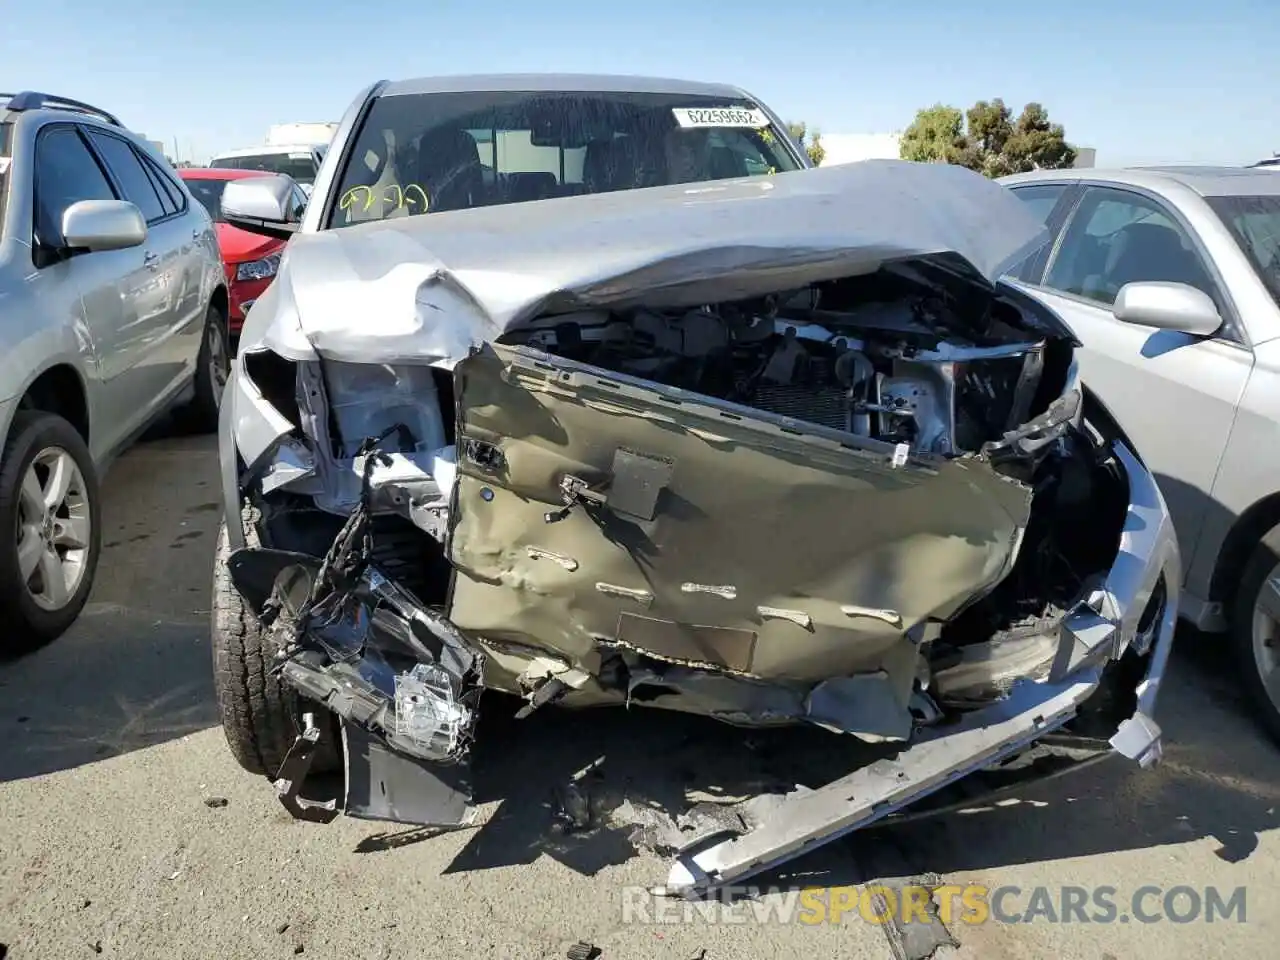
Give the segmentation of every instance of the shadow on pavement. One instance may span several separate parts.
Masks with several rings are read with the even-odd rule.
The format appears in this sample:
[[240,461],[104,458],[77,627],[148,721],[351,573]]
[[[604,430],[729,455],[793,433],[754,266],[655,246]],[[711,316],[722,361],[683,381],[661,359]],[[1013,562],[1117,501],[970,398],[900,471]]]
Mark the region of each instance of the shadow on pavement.
[[63,770],[171,740],[217,724],[207,635],[213,548],[222,508],[217,496],[216,450],[213,436],[186,436],[167,423],[159,425],[110,467],[103,484],[103,548],[90,601],[81,617],[63,637],[25,656],[0,663],[0,782]]
[[[1019,791],[997,805],[862,831],[749,882],[763,886],[843,885],[877,879],[964,871],[1168,845],[1209,837],[1218,840],[1218,857],[1234,863],[1252,855],[1260,833],[1280,825],[1280,750],[1262,735],[1241,704],[1226,666],[1206,649],[1215,640],[1183,630],[1166,682],[1159,717],[1166,734],[1164,763],[1148,772],[1119,757]],[[480,800],[502,800],[496,811],[449,866],[452,873],[530,862],[545,854],[588,876],[653,848],[655,822],[701,827],[716,816],[716,803],[760,791],[781,791],[800,781],[814,786],[854,768],[861,748],[848,739],[815,731],[744,732],[712,721],[640,709],[575,713],[546,711],[521,722],[491,708],[478,737],[476,780]],[[578,791],[590,810],[590,822],[581,833],[556,831],[568,807],[564,790],[575,774],[599,760],[598,768],[580,779]],[[431,836],[426,831],[385,835],[364,850],[385,850]]]

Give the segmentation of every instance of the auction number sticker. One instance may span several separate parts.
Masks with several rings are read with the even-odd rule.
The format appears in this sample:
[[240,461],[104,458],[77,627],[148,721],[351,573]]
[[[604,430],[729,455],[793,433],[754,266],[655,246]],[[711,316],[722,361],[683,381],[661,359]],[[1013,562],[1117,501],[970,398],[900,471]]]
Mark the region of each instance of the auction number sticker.
[[769,120],[761,110],[741,108],[673,108],[673,114],[679,126],[684,128],[707,127],[763,128],[769,126]]

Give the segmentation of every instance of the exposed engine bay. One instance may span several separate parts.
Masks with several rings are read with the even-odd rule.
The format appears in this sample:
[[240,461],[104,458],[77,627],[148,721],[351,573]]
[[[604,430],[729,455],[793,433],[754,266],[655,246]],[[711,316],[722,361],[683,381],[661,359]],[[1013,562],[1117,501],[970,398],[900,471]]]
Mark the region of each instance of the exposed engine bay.
[[[942,287],[926,287],[909,274],[883,271],[878,275],[819,285],[788,295],[674,311],[639,308],[620,313],[596,311],[547,317],[505,339],[580,362],[863,437],[910,445],[915,452],[948,455],[977,451],[1029,419],[1045,372],[1047,339],[1032,328],[1013,325],[1023,319],[1010,302],[975,297],[973,303],[960,303]],[[1060,368],[1050,371],[1048,388],[1063,389],[1068,351],[1059,351]]]
[[[678,310],[577,311],[540,317],[508,334],[493,350],[530,351],[498,362],[490,350],[460,363],[454,373],[423,367],[301,366],[294,385],[300,420],[325,452],[319,474],[346,478],[348,504],[310,475],[276,481],[261,506],[263,539],[328,559],[309,579],[313,593],[366,583],[348,623],[343,657],[356,655],[379,630],[368,569],[376,569],[383,594],[395,581],[400,612],[421,605],[408,622],[449,624],[444,649],[491,685],[542,703],[640,703],[705,713],[745,726],[807,721],[873,741],[908,739],[912,728],[1002,697],[1019,677],[1044,678],[1054,659],[1060,620],[1113,556],[1124,506],[1121,479],[1083,430],[1070,346],[1014,300],[930,277],[929,266],[899,267],[757,299]],[[689,426],[679,441],[637,419],[601,418],[593,395],[606,383],[619,404],[627,390],[652,413],[666,406],[692,418],[714,414],[737,426],[756,410],[777,420],[777,433],[734,436],[739,449],[757,448],[738,468],[730,456],[705,452],[705,433]],[[404,688],[433,703],[419,665],[435,663],[417,648],[393,645],[368,682],[373,704],[393,718],[408,709]],[[775,544],[799,536],[792,564],[739,573],[755,586],[703,582],[723,544],[731,554],[751,553],[762,536]],[[868,477],[887,470],[902,502],[887,525],[863,515]],[[439,687],[440,669],[431,666],[454,744],[470,742],[467,691]],[[734,507],[782,506],[792,489],[807,489],[808,510],[788,510],[757,531],[739,521]],[[338,670],[306,680],[294,665],[295,684],[316,699],[358,681]],[[544,395],[571,450],[532,427],[530,398]],[[663,568],[637,577],[635,535],[662,542]],[[305,621],[319,611],[293,600],[289,649],[305,644]],[[931,555],[934,568],[876,584],[879,565],[914,567]],[[702,505],[702,522],[669,517],[671,494]],[[539,356],[629,378],[624,384],[548,366]],[[273,372],[250,356],[245,368],[267,380]],[[975,465],[953,476],[939,465],[955,460]],[[807,474],[786,445],[817,463]],[[580,633],[557,641],[567,616]],[[334,624],[310,631],[325,645]],[[297,496],[311,489],[320,513]]]

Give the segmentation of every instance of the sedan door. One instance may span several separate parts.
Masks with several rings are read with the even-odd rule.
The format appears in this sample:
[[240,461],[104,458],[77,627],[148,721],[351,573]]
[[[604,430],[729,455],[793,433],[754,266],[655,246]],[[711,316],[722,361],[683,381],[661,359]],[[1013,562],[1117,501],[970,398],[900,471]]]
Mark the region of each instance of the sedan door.
[[[1061,314],[1084,344],[1079,360],[1083,380],[1117,418],[1157,477],[1178,531],[1184,572],[1190,562],[1210,505],[1210,493],[1253,362],[1252,352],[1243,341],[1214,266],[1185,220],[1167,201],[1144,192],[1116,187],[1088,186],[1049,256],[1046,271],[1021,278],[1038,284],[1037,294]],[[1134,281],[1171,281],[1185,283],[1203,291],[1216,302],[1225,324],[1210,338],[1122,322],[1110,310],[1120,287]]]
[[89,140],[112,176],[121,195],[138,206],[147,222],[148,234],[139,266],[126,278],[126,309],[131,319],[126,339],[127,349],[138,357],[135,409],[143,420],[149,418],[190,371],[190,351],[175,337],[192,322],[192,297],[188,294],[189,253],[193,240],[191,227],[185,223],[167,196],[162,196],[135,148],[124,138],[95,128],[89,131]]
[[126,295],[127,279],[141,270],[144,246],[49,259],[39,253],[64,247],[61,231],[62,215],[68,207],[81,200],[119,199],[117,193],[77,127],[71,124],[53,124],[41,129],[35,144],[34,218],[32,242],[35,269],[28,281],[48,311],[82,336],[96,372],[90,385],[91,449],[96,458],[115,446],[130,430],[138,394],[138,347],[130,332],[134,323],[133,307]]

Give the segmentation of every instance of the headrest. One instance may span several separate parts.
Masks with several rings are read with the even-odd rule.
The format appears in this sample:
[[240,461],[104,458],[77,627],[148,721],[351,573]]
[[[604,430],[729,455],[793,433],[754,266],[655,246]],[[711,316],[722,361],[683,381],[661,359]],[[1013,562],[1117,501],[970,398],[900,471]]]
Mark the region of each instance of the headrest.
[[1120,230],[1112,242],[1108,253],[1105,273],[1113,283],[1122,284],[1133,278],[1156,280],[1177,278],[1184,275],[1195,264],[1192,255],[1182,244],[1177,232],[1168,225],[1148,222],[1130,224]]
[[583,178],[589,192],[603,192],[634,187],[636,179],[637,156],[633,141],[628,136],[609,140],[595,140],[588,144],[584,160]]
[[418,181],[428,194],[430,209],[441,210],[466,208],[476,204],[483,185],[478,149],[475,140],[463,130],[455,128],[438,128],[425,132],[418,143]]
[[523,202],[548,198],[555,194],[558,183],[556,176],[548,172],[522,172],[505,175],[508,185],[507,197],[510,202]]

